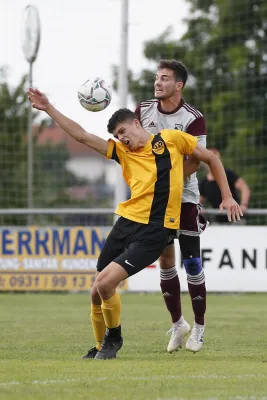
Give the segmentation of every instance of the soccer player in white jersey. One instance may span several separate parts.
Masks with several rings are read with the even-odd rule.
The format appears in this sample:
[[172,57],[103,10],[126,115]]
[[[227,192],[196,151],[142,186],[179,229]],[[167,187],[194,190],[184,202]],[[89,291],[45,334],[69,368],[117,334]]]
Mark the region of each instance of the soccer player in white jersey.
[[[199,215],[199,192],[196,172],[199,168],[199,162],[191,156],[184,162],[184,169],[188,172],[185,176],[191,175],[185,180],[182,201],[179,238],[180,248],[187,277],[188,286],[195,318],[191,333],[186,343],[186,349],[195,352],[202,348],[205,325],[204,316],[206,309],[206,295],[205,278],[200,255],[200,234],[207,224],[203,217]],[[138,105],[135,112],[145,130],[155,135],[163,129],[174,129],[181,130],[197,137],[199,143],[206,147],[206,128],[204,118],[200,111],[185,102],[182,97],[182,91],[186,83],[188,75],[187,69],[182,63],[175,60],[160,60],[154,83],[155,99],[145,101]],[[171,315],[173,325],[171,329],[172,334],[167,349],[170,353],[182,347],[184,337],[190,332],[190,326],[183,317],[181,307],[180,284],[175,264],[175,251],[174,244],[170,243],[164,250],[159,260],[160,264],[160,283],[162,292],[167,308]]]

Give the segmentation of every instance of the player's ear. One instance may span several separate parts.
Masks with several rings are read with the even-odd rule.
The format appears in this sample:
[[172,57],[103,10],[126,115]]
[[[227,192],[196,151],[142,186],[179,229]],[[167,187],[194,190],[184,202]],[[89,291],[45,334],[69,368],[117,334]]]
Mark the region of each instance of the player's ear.
[[140,121],[138,119],[134,119],[134,123],[135,123],[137,128],[141,127]]
[[178,81],[177,80],[176,85],[177,90],[181,91],[182,90],[184,85],[182,81]]

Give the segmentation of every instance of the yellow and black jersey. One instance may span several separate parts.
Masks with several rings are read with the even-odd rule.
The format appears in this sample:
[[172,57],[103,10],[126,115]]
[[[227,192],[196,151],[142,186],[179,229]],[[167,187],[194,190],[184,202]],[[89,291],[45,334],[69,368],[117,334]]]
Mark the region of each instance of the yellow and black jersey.
[[124,202],[120,203],[115,211],[116,214],[133,221],[146,224],[153,223],[168,228],[175,229],[179,228],[181,201],[184,180],[183,177],[183,169],[184,155],[191,154],[195,149],[197,142],[196,138],[188,134],[178,130],[163,129],[159,134],[150,137],[152,138],[143,147],[134,151],[130,151],[126,146],[121,143],[110,140],[107,154],[107,158],[115,160],[121,165],[124,179],[129,186],[131,191],[131,195],[130,199]]

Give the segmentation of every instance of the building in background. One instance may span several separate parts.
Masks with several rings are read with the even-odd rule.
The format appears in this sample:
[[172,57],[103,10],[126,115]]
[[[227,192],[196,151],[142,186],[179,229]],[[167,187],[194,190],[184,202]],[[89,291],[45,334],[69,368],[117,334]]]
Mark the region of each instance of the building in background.
[[70,157],[66,164],[66,168],[76,176],[89,182],[97,181],[103,177],[106,185],[114,186],[116,182],[115,168],[115,164],[104,158],[98,153],[81,143],[74,140],[52,121],[52,124],[43,129],[38,138],[38,145],[50,144],[53,145],[66,144]]

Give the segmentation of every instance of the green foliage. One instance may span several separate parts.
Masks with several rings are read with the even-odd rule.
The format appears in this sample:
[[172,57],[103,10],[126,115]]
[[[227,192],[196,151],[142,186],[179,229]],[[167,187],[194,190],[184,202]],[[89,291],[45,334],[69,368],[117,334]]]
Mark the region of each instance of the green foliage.
[[[34,176],[35,198],[36,198],[35,207],[44,207],[59,206],[63,204],[66,206],[66,202],[70,204],[70,198],[68,202],[68,197],[66,193],[66,188],[79,183],[71,172],[67,171],[65,165],[69,158],[69,153],[65,144],[56,145],[47,143],[46,145],[36,146],[34,162]],[[39,185],[38,182],[42,182],[42,185]],[[61,201],[63,197],[65,201]],[[84,183],[82,180],[80,183]]]
[[[183,61],[188,68],[190,76],[184,94],[186,101],[193,104],[204,114],[207,123],[208,139],[208,146],[219,148],[224,156],[225,164],[234,169],[247,180],[252,190],[251,207],[266,207],[267,199],[267,191],[263,190],[267,177],[267,115],[266,108],[267,90],[267,48],[266,44],[267,28],[267,3],[262,0],[188,0],[190,7],[190,15],[187,20],[187,31],[180,40],[173,40],[171,28],[166,29],[158,38],[145,43],[144,53],[147,59],[155,62],[155,69],[159,58],[174,58]],[[139,73],[137,77],[132,77],[129,87],[136,104],[153,96],[153,85],[155,70],[150,71],[144,70]]]
[[[29,104],[27,94],[27,77],[23,75],[17,87],[11,87],[7,81],[7,71],[3,67],[0,71],[0,208],[27,208],[27,133]],[[37,131],[34,130],[33,141],[33,206],[39,208],[78,206],[90,207],[94,200],[89,198],[82,202],[73,200],[67,190],[70,186],[88,184],[83,180],[79,179],[66,169],[66,163],[69,158],[69,153],[65,143],[53,144],[38,144],[38,136],[47,123],[46,119],[40,122],[39,112],[35,111],[33,115],[33,124],[39,127]],[[26,225],[28,216],[0,216],[0,223],[8,225]],[[63,217],[55,216],[38,216],[33,218],[35,223],[43,222],[48,223],[61,221]]]
[[[26,182],[27,177],[23,172],[25,166],[27,161],[27,154],[25,150],[27,144],[26,137],[28,116],[27,111],[26,76],[22,78],[18,86],[14,89],[10,88],[6,80],[6,71],[3,67],[0,71],[1,84],[0,82],[0,178],[0,208],[17,208],[26,207]],[[1,217],[3,223],[9,223],[12,219],[9,217]],[[23,223],[24,217],[17,217],[17,223]],[[37,116],[35,112],[34,119]]]

